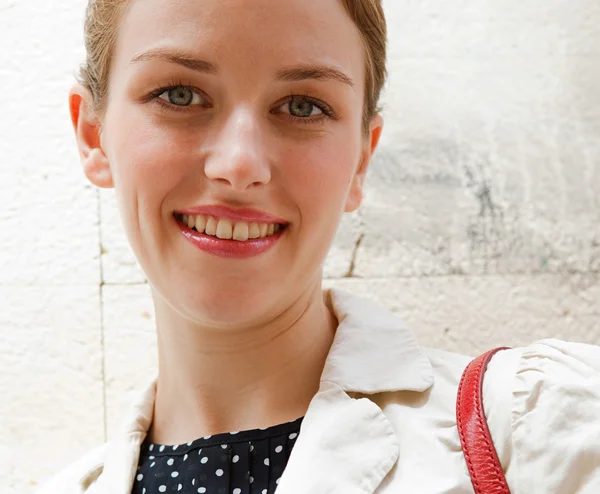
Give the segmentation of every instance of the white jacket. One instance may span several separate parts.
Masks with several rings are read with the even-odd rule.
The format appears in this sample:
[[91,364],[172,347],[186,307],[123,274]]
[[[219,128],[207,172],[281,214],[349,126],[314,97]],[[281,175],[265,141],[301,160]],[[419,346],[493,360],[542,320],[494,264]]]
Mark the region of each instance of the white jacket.
[[[320,389],[311,402],[302,424],[300,433],[278,487],[277,494],[451,494],[474,493],[456,428],[455,408],[457,389],[463,370],[471,359],[464,356],[420,347],[412,335],[393,314],[371,303],[337,290],[330,290],[331,302],[340,323],[322,375]],[[501,352],[494,357],[486,374],[484,388],[484,405],[498,454],[513,494],[600,494],[600,347],[545,339],[528,347]],[[140,447],[151,424],[156,385],[155,378],[134,406],[120,433],[48,482],[38,494],[130,494],[137,467]]]

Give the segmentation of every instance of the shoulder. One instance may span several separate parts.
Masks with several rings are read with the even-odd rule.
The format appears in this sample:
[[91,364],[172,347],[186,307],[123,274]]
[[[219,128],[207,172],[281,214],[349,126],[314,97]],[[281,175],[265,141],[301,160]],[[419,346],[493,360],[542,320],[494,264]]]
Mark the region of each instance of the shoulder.
[[103,468],[106,449],[107,445],[105,444],[90,451],[74,463],[70,465],[49,479],[35,494],[83,494],[89,492],[89,488],[94,484],[102,472]]
[[485,410],[492,435],[509,481],[525,492],[581,493],[600,492],[600,391],[600,346],[549,339],[540,341],[526,347],[500,352],[492,359],[485,376],[483,393]]
[[472,357],[447,351],[428,348],[422,348],[429,361],[433,370],[435,378],[434,388],[444,387],[449,389],[455,394],[457,390],[463,373],[468,364],[474,359]]

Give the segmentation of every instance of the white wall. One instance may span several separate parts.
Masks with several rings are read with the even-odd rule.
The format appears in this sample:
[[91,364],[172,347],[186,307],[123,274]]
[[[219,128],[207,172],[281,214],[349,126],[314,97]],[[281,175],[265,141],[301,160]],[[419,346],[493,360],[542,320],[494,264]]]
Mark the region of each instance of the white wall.
[[[600,344],[600,29],[600,3],[596,0],[472,0],[468,1],[386,0],[390,29],[390,82],[385,97],[387,122],[382,148],[372,169],[366,203],[359,213],[345,219],[327,266],[328,285],[335,284],[386,304],[399,313],[424,344],[473,354],[498,344],[519,345],[548,335]],[[66,95],[83,52],[81,29],[85,0],[0,0],[0,223],[0,493],[31,493],[35,484],[111,435],[132,395],[154,366],[155,341],[148,289],[123,237],[111,191],[100,193],[87,185],[81,172],[67,112]]]

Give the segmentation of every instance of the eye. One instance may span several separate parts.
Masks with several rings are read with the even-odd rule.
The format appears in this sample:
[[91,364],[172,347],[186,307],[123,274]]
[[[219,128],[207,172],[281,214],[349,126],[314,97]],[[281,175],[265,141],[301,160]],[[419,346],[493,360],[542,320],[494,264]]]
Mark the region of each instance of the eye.
[[281,113],[286,115],[291,119],[311,121],[316,121],[326,117],[327,116],[332,116],[332,112],[325,103],[319,101],[306,96],[292,95],[287,101],[279,106],[274,113]]
[[294,96],[286,105],[289,112],[292,116],[300,118],[306,118],[323,114],[323,111],[319,108],[313,102],[306,98],[302,97],[298,97]]
[[157,96],[161,99],[173,105],[181,107],[200,105],[206,105],[207,103],[203,97],[191,88],[184,86],[175,86],[166,88]]

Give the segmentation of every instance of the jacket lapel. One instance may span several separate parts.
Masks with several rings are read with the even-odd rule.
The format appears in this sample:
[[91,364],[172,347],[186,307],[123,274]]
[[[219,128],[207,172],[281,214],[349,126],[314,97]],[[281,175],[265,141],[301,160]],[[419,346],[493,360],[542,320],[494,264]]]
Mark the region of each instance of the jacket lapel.
[[394,315],[372,303],[332,289],[329,293],[328,303],[339,321],[339,326],[323,372],[319,391],[313,399],[304,418],[300,433],[280,482],[276,494],[372,494],[396,463],[399,456],[399,443],[395,432],[383,411],[372,401],[367,398],[355,399],[347,393],[356,393],[366,395],[390,391],[407,390],[421,392],[430,388],[433,383],[433,369],[411,334]]
[[372,493],[397,461],[399,445],[392,427],[379,407],[367,399],[353,399],[334,383],[322,382],[320,390],[311,403],[303,422],[300,434],[293,450],[287,466],[280,480],[277,494],[359,494]]
[[107,443],[103,470],[98,480],[86,494],[130,494],[137,470],[140,448],[151,426],[154,410],[154,403],[156,392],[156,377],[154,377],[133,406],[130,414],[124,422],[120,433]]

